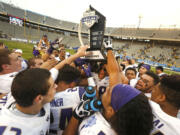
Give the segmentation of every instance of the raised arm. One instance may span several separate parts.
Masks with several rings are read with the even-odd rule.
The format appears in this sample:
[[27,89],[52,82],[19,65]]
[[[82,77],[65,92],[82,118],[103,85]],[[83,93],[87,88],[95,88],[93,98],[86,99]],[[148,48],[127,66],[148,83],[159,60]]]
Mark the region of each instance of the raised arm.
[[78,50],[78,52],[73,55],[72,55],[68,58],[62,61],[53,68],[56,68],[58,70],[61,68],[66,64],[70,64],[76,59],[80,57],[88,55],[88,53],[86,51],[88,47],[89,46],[81,46]]
[[112,45],[110,42],[104,44],[105,46],[106,49],[107,47],[107,70],[109,74],[109,86],[111,87],[119,83],[128,83],[128,80],[127,79],[122,72],[122,70],[120,69],[118,64],[114,56],[112,49]]
[[109,74],[109,86],[111,87],[119,83],[122,83],[120,72],[118,64],[115,58],[112,50],[108,50],[107,53],[107,70]]

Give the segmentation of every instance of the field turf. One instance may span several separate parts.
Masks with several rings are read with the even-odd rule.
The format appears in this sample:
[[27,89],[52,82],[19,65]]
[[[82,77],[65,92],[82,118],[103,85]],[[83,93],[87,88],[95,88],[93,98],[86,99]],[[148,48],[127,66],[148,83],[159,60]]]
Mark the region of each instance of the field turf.
[[[24,50],[23,51],[23,58],[27,59],[27,60],[32,57],[33,57],[32,51],[33,49],[33,44],[29,43],[20,42],[14,41],[0,40],[0,42],[2,42],[11,50],[15,48],[20,49]],[[176,72],[169,70],[165,70],[164,72],[168,74],[180,74],[180,72]],[[75,53],[74,50],[68,49],[65,50],[67,51],[71,54],[74,54]],[[155,71],[155,68],[153,67],[150,69],[153,71]]]

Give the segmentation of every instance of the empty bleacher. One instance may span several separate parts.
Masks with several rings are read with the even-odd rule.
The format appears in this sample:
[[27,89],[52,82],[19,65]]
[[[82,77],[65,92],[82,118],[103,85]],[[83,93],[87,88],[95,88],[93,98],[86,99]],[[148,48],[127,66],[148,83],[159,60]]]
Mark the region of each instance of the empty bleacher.
[[17,7],[13,7],[12,5],[9,5],[5,3],[0,2],[2,6],[0,7],[4,7],[4,10],[7,14],[15,16],[22,18],[24,18],[24,10]]
[[[125,52],[129,56],[137,58],[142,59],[152,60],[153,57],[159,60],[160,56],[166,58],[161,60],[158,62],[164,64],[173,63],[177,66],[180,66],[180,59],[177,58],[180,56],[180,49],[176,51],[176,55],[173,55],[173,48],[180,48],[180,46],[169,45],[160,44],[160,43],[139,42],[135,39],[149,39],[155,41],[163,40],[164,41],[168,40],[172,41],[176,41],[180,42],[180,29],[166,29],[158,28],[154,29],[142,28],[106,28],[104,33],[110,36],[117,37],[121,39],[123,38],[128,40],[121,40],[117,39],[117,38],[113,40],[113,47],[117,49],[122,49],[124,54]],[[40,27],[39,25],[33,26],[28,26],[28,23],[23,27],[8,23],[8,20],[0,20],[0,31],[6,34],[10,37],[26,39],[31,40],[39,41],[43,34],[47,34],[49,39],[53,41],[55,38],[63,37],[63,44],[74,47],[80,45],[79,40],[77,36],[78,26],[79,24],[71,22],[61,20],[29,11],[21,9],[17,7],[0,2],[0,14],[7,14],[18,17],[23,18],[25,17],[28,20],[45,26]],[[87,34],[88,29],[84,24],[81,31]],[[87,42],[88,38],[83,38],[85,44]],[[48,26],[55,27],[53,28],[47,28],[46,25]],[[150,45],[150,49],[146,47]],[[58,31],[54,28],[59,28]],[[132,38],[135,40],[133,42]],[[163,50],[162,48],[163,45]]]
[[46,24],[50,26],[59,27],[60,26],[59,23],[60,21],[57,19],[56,19],[49,17],[45,17],[45,24]]
[[[144,42],[140,42],[134,41],[135,42],[129,41],[120,41],[116,40],[114,41],[113,42],[114,48],[116,48],[116,50],[120,50],[121,54],[122,55],[126,54],[128,56],[138,59],[143,59],[154,62],[157,62],[161,64],[169,65],[173,65],[177,67],[180,67],[180,47],[176,45],[170,45],[155,43]],[[174,51],[174,48],[177,49],[176,53],[177,58],[176,59],[173,55]]]
[[115,30],[110,34],[121,37],[127,37],[144,38],[151,39],[168,40],[179,40],[180,42],[180,29],[157,29],[153,28],[155,29],[150,29],[146,28],[148,29],[143,28],[137,29],[139,28],[119,28]]
[[27,20],[34,21],[32,22],[42,23],[43,25],[44,16],[41,15],[30,11],[26,11]]

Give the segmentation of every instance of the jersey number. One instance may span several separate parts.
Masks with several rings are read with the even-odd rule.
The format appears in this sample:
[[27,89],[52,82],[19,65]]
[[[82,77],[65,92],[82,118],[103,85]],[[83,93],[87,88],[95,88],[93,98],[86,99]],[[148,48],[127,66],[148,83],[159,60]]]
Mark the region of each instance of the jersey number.
[[100,86],[99,89],[99,96],[101,97],[106,90],[106,87],[104,86]]
[[[10,132],[14,132],[15,134],[16,135],[21,135],[21,129],[12,127],[11,129],[10,127]],[[8,126],[0,126],[0,135],[4,135],[3,134],[5,131],[7,127]]]
[[59,126],[60,129],[63,130],[65,129],[66,125],[70,120],[72,115],[72,108],[67,108],[65,109],[61,109],[60,119]]

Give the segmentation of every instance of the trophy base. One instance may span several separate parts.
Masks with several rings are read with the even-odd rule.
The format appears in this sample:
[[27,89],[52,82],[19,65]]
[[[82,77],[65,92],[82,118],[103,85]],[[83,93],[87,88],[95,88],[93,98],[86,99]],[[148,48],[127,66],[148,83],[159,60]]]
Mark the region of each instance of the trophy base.
[[89,55],[82,58],[85,59],[87,61],[106,61],[107,60],[106,57],[105,53],[99,50],[94,50],[92,51],[87,51],[92,53],[90,54],[92,55]]

